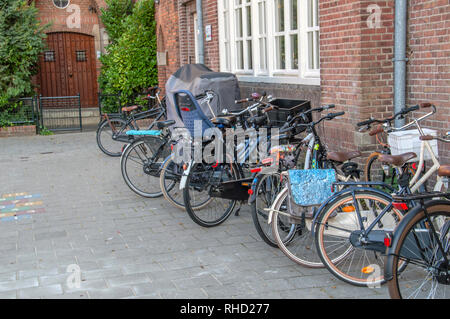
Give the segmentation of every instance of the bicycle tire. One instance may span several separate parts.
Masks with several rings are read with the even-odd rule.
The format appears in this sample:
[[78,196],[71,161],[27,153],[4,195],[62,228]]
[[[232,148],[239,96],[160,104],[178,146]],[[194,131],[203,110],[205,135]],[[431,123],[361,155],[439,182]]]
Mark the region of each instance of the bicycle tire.
[[[418,229],[423,234],[427,229],[422,226],[427,225],[426,216],[422,208],[416,211],[408,213],[415,216],[404,220],[408,223],[397,228],[403,231],[398,235],[398,241],[394,241],[396,244],[391,248],[394,253],[388,255],[386,264],[391,268],[392,279],[388,283],[389,294],[392,299],[403,299],[407,297],[413,297],[419,299],[428,298],[432,296],[434,300],[437,292],[444,291],[437,296],[448,300],[450,293],[450,286],[448,284],[442,284],[437,280],[436,273],[432,273],[433,270],[439,269],[439,261],[435,260],[436,264],[430,263],[434,258],[430,260],[425,260],[426,253],[433,241],[430,236],[416,236],[420,233],[414,230]],[[427,207],[427,213],[430,218],[443,217],[450,223],[450,203],[444,203],[441,201],[436,204]],[[449,259],[449,250],[450,236],[448,226],[444,233],[440,232],[440,240],[446,242],[443,246]],[[424,243],[425,239],[429,240],[428,245],[422,245],[428,249],[422,249],[419,257],[414,248],[419,243]],[[419,283],[418,289],[413,288],[413,279],[421,276],[425,274],[425,280]],[[404,269],[397,269],[401,259],[406,259],[408,263]],[[408,251],[409,262],[404,253]],[[404,251],[402,247],[407,247]],[[432,257],[437,257],[437,253]],[[427,290],[430,286],[430,291]],[[403,280],[406,282],[404,285]]]
[[[286,209],[287,207],[286,201],[288,197],[288,187],[285,187],[278,195],[271,208],[275,210],[272,213],[272,219],[271,223],[273,235],[278,247],[289,259],[298,264],[310,268],[323,268],[324,266],[320,259],[319,259],[315,250],[314,237],[311,235],[312,219],[309,219],[309,230],[308,225],[300,226],[299,224],[291,223],[289,225],[289,217],[283,215],[278,213],[284,205]],[[281,231],[287,234],[282,236]]]
[[[134,129],[133,124],[128,124],[124,119],[120,118],[112,118],[108,120],[103,120],[99,125],[96,132],[96,138],[97,144],[101,151],[107,155],[113,157],[120,157],[122,154],[122,149],[124,142],[120,141],[116,141],[112,139],[112,132],[108,133],[109,130],[113,131],[109,123],[116,123],[116,124],[120,123],[120,127],[126,126],[125,131]],[[104,140],[102,136],[106,136]]]
[[[183,198],[183,192],[179,190],[179,185],[180,179],[171,177],[168,176],[170,168],[173,163],[173,158],[171,157],[166,160],[161,169],[160,178],[160,187],[164,197],[170,204],[179,209],[185,210]],[[209,204],[209,201],[204,203],[197,206],[193,206],[192,209],[197,210],[202,208]],[[176,195],[179,193],[181,198],[179,200]],[[172,181],[168,183],[167,180]],[[181,178],[181,172],[179,177]]]
[[[275,191],[270,191],[269,198],[267,197],[265,192],[263,193],[263,188],[265,184],[266,179],[270,177],[277,177],[280,184],[280,173],[276,173],[271,175],[265,175],[258,180],[258,183],[255,188],[255,199],[251,205],[252,220],[259,235],[264,242],[273,247],[278,247],[276,240],[273,237],[273,233],[272,228],[268,221],[269,212],[264,210],[264,208],[270,208],[280,191],[281,183]],[[260,199],[259,194],[264,196]],[[275,186],[272,182],[270,186]],[[258,205],[261,201],[262,206]],[[265,222],[265,224],[261,224]]]
[[[206,172],[206,170],[202,170],[203,164],[194,164],[187,178],[185,187],[183,190],[183,199],[185,208],[188,214],[194,222],[203,227],[212,227],[217,226],[224,222],[231,214],[237,202],[236,200],[224,200],[225,203],[229,202],[225,210],[224,211],[219,208],[222,213],[218,217],[211,220],[206,220],[200,216],[203,210],[211,206],[216,207],[215,202],[220,202],[220,198],[217,197],[211,198],[209,192],[212,186],[210,182],[205,189],[208,189],[208,197],[204,202],[209,201],[209,205],[205,205],[203,209],[198,210],[194,210],[191,202],[194,196],[191,195],[191,188],[193,189],[192,194],[195,194],[195,185],[193,181],[200,178],[199,175]],[[207,174],[212,175],[217,171],[223,168],[231,173],[227,176],[229,181],[239,179],[239,174],[235,165],[230,166],[229,164],[220,164]],[[219,182],[223,179],[221,174],[220,180],[216,181]],[[207,182],[202,180],[200,184]],[[211,164],[206,166],[211,168]]]
[[[350,234],[354,231],[360,231],[361,229],[355,211],[356,211],[352,192],[347,192],[337,197],[320,212],[316,219],[315,232],[315,240],[317,252],[322,262],[329,271],[337,278],[345,282],[356,286],[367,287],[375,287],[385,283],[384,276],[382,275],[383,259],[380,253],[373,250],[368,250],[363,247],[357,247],[356,249],[350,241]],[[366,218],[364,228],[368,227],[373,220],[369,220],[369,218],[375,219],[376,213],[373,208],[377,209],[390,204],[391,199],[388,194],[384,195],[380,192],[354,189],[354,194],[355,198],[362,201],[358,203],[361,213]],[[386,230],[390,227],[395,228],[403,216],[401,212],[393,208],[386,213],[373,229],[382,231]],[[345,210],[344,207],[353,207],[353,210]],[[354,264],[354,259],[359,260],[360,264]],[[365,204],[367,211],[360,208],[364,208],[361,203]],[[337,247],[339,241],[342,243],[342,247]],[[378,203],[377,207],[372,203]],[[392,213],[392,219],[388,218]],[[349,215],[354,212],[355,216]],[[324,243],[330,242],[329,246]]]
[[[127,186],[134,192],[142,197],[151,198],[161,197],[163,195],[158,183],[155,183],[154,179],[159,178],[160,168],[164,154],[161,154],[151,164],[151,157],[153,157],[155,152],[155,145],[149,145],[153,142],[158,143],[163,143],[162,139],[158,137],[147,137],[144,139],[137,139],[126,148],[121,158],[121,162],[120,163],[122,175]],[[132,166],[132,162],[136,163],[137,168],[135,169],[138,175],[143,177],[141,182],[137,182],[135,177],[131,177],[133,167],[128,168],[128,162]],[[158,185],[158,190],[156,191],[144,189],[145,185],[150,187],[154,185]]]

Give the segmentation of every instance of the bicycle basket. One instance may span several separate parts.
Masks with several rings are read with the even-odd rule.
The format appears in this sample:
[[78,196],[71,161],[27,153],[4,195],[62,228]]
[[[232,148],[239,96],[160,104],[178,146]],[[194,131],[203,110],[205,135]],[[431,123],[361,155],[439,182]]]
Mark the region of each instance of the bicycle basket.
[[321,204],[332,195],[332,184],[336,182],[336,177],[335,170],[331,169],[312,169],[308,170],[288,170],[288,181],[289,195],[293,206],[300,206],[305,207],[322,205]]

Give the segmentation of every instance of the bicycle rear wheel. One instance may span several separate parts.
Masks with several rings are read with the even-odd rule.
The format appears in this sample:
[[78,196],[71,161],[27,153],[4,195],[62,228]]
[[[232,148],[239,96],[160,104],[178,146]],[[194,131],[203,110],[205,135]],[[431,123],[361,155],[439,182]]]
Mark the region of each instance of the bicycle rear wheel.
[[[122,147],[126,142],[114,140],[112,135],[121,131],[124,136],[126,131],[134,129],[132,125],[127,123],[124,119],[120,118],[112,118],[108,120],[110,121],[105,120],[100,124],[98,128],[96,133],[96,137],[97,143],[101,151],[108,155],[113,157],[117,157],[121,156],[122,152]],[[112,125],[114,128],[113,130]]]
[[[373,287],[385,283],[383,274],[384,260],[382,253],[363,244],[358,239],[362,232],[360,222],[364,224],[364,229],[368,228],[382,211],[391,203],[390,196],[373,191],[355,189],[353,198],[353,193],[344,193],[323,209],[317,219],[315,231],[315,239],[317,252],[323,263],[333,275],[345,282],[358,286]],[[393,231],[402,217],[401,213],[391,206],[374,226],[369,234],[377,232],[384,236],[384,231]],[[359,210],[362,220],[360,221],[357,214],[357,209]],[[379,243],[384,247],[383,242]]]
[[[211,227],[216,226],[224,222],[231,214],[236,204],[236,200],[227,199],[211,196],[211,193],[218,190],[222,182],[237,180],[239,177],[237,168],[228,164],[220,164],[216,167],[206,164],[194,164],[187,178],[186,185],[183,191],[183,197],[185,209],[194,222],[203,227]],[[204,206],[200,210],[193,209],[198,206]]]
[[[427,207],[428,219],[423,210],[418,210],[414,217],[410,219],[399,236],[397,244],[393,249],[393,254],[388,257],[387,265],[392,265],[392,273],[393,277],[388,284],[390,296],[394,299],[448,299],[450,296],[450,273],[449,265],[445,260],[444,256],[445,253],[447,262],[450,257],[450,203],[445,204],[441,202],[439,204]],[[407,263],[406,267],[400,268],[399,265],[403,261]],[[431,223],[436,232],[437,238],[433,234]],[[444,249],[444,255],[440,250],[439,245]]]
[[136,140],[126,148],[121,158],[121,169],[124,180],[130,189],[139,195],[144,197],[153,198],[162,196],[162,192],[158,182],[162,163],[169,153],[170,149],[167,142],[164,146],[165,141],[158,137],[153,137],[149,136],[141,139]]
[[324,267],[316,252],[316,248],[314,242],[314,238],[311,234],[312,220],[312,216],[294,221],[290,217],[283,214],[288,212],[288,187],[285,187],[278,195],[272,206],[273,212],[271,224],[272,228],[273,236],[280,250],[291,260],[300,265],[312,268],[320,268]]
[[276,241],[273,235],[272,226],[268,222],[269,211],[264,210],[271,207],[275,199],[281,190],[282,186],[279,172],[271,175],[263,175],[259,180],[255,190],[255,200],[253,201],[251,206],[252,218],[256,229],[261,238],[269,245],[273,247],[277,247]]

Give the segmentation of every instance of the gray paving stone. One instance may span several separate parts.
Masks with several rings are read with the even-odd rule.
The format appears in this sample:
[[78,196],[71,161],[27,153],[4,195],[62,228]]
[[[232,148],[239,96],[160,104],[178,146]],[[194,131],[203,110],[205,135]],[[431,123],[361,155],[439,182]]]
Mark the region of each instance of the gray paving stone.
[[43,286],[28,288],[26,288],[18,290],[17,297],[20,298],[24,298],[28,299],[35,298],[39,298],[62,294],[63,292],[62,288],[60,284],[55,284],[53,285]]
[[[0,298],[236,298],[381,298],[388,297],[386,287],[371,290],[344,284],[335,278],[325,269],[311,269],[302,267],[289,260],[279,249],[270,247],[261,240],[255,230],[248,205],[242,205],[240,217],[233,216],[216,228],[203,228],[194,223],[184,211],[174,208],[162,198],[145,199],[132,192],[125,184],[121,175],[118,158],[109,157],[100,152],[95,141],[95,131],[55,135],[0,139],[0,163],[10,163],[8,170],[2,171],[9,183],[0,183],[0,195],[13,192],[25,192],[42,195],[45,211],[30,218],[11,221],[0,221],[0,265]],[[71,264],[79,264],[82,280],[79,288],[68,288],[67,281],[69,274],[66,267]],[[19,156],[29,157],[26,161],[16,161]]]

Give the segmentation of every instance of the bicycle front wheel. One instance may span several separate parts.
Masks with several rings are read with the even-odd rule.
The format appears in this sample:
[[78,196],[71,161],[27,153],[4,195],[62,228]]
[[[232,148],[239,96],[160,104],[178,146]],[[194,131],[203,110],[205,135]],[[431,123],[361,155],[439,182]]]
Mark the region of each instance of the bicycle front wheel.
[[[450,270],[448,262],[450,255],[450,203],[445,203],[441,202],[426,208],[428,217],[423,210],[419,210],[404,228],[395,247],[393,247],[393,255],[387,256],[394,259],[387,262],[387,265],[392,265],[392,279],[388,284],[390,296],[394,299],[448,299],[450,296]],[[402,262],[406,262],[406,267],[399,267]]]
[[[375,287],[385,282],[383,274],[384,264],[384,259],[381,252],[377,251],[380,245],[384,247],[383,243],[376,242],[369,246],[369,240],[359,240],[363,235],[362,223],[365,231],[370,226],[374,226],[368,235],[379,233],[384,237],[384,231],[393,231],[396,226],[402,218],[402,214],[392,206],[390,197],[373,191],[363,190],[354,190],[354,194],[350,193],[345,193],[338,197],[326,207],[321,212],[317,219],[315,234],[316,248],[322,262],[334,276],[347,283],[358,286]],[[373,222],[386,207],[385,212],[377,223]]]
[[323,265],[316,252],[316,248],[314,242],[314,238],[311,233],[312,221],[312,216],[311,211],[305,212],[305,214],[302,218],[294,219],[283,213],[288,213],[288,193],[289,191],[287,186],[279,193],[272,206],[273,212],[271,224],[273,236],[280,250],[290,259],[296,263],[303,266],[313,268],[322,268]]
[[165,141],[158,137],[144,137],[146,138],[136,140],[125,149],[121,159],[121,171],[125,182],[131,190],[141,196],[149,198],[153,198],[162,196],[162,192],[158,182],[162,163],[169,150],[167,150],[168,145],[164,145]]
[[[203,227],[211,227],[216,226],[224,222],[231,214],[235,206],[237,201],[235,200],[211,196],[212,192],[217,192],[223,182],[228,182],[237,180],[239,176],[236,167],[226,164],[221,164],[215,167],[203,164],[194,164],[187,178],[186,185],[183,191],[183,198],[185,209],[194,222]],[[199,206],[204,206],[199,210],[194,208]]]

